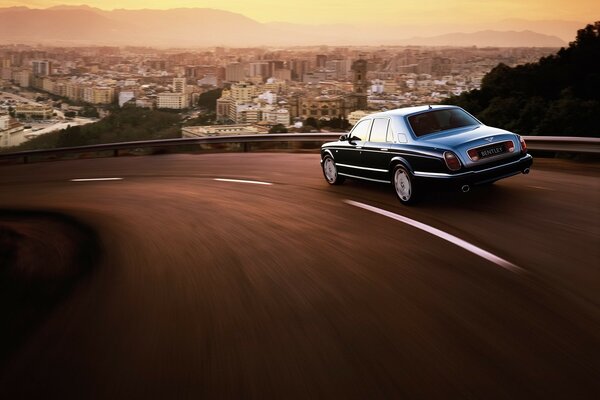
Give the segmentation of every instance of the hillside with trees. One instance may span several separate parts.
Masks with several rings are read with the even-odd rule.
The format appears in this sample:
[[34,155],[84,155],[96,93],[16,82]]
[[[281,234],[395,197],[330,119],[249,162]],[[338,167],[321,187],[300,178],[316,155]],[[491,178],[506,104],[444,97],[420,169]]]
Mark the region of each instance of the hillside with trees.
[[578,31],[576,40],[553,55],[541,58],[538,62],[512,67],[500,64],[487,74],[482,81],[481,89],[463,93],[459,96],[449,98],[445,103],[458,105],[466,109],[486,124],[527,135],[569,136],[600,137],[600,20]]
[[18,146],[6,150],[12,152],[39,149],[45,149],[80,146],[107,143],[146,140],[174,138],[181,136],[180,127],[180,116],[174,113],[131,107],[113,110],[109,116],[95,123],[86,125],[69,127],[59,131],[38,136]]

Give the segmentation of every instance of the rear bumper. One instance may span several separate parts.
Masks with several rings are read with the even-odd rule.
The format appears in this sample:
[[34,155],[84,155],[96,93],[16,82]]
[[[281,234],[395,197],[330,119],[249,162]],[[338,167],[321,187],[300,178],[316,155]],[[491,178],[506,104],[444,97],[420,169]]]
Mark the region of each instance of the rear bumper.
[[471,186],[484,184],[492,182],[528,171],[533,162],[533,157],[527,154],[517,160],[508,163],[481,170],[460,172],[452,174],[448,173],[434,173],[414,171],[414,176],[419,180],[428,184],[460,187],[463,185],[469,185]]

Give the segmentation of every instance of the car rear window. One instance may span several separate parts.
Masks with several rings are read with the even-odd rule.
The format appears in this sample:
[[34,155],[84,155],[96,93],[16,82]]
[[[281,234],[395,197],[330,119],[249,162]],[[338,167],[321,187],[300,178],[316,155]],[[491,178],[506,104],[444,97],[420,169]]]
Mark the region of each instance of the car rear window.
[[463,110],[459,109],[443,109],[429,111],[408,117],[408,121],[415,135],[419,137],[425,135],[446,130],[464,127],[474,125],[479,125],[480,123]]

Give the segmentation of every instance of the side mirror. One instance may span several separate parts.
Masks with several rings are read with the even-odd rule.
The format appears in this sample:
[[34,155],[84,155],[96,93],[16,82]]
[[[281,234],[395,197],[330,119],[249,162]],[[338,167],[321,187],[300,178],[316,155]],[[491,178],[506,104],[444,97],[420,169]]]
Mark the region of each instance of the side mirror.
[[339,141],[347,141],[349,139],[349,135],[348,134],[344,134],[339,137]]
[[363,140],[359,137],[355,136],[352,136],[348,138],[348,141],[351,143],[355,141],[359,141]]

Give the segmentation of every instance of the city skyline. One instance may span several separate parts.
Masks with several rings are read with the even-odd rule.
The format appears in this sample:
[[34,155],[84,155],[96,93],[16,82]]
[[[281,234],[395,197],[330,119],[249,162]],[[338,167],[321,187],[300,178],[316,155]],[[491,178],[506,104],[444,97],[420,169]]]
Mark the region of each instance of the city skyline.
[[[85,5],[103,10],[126,9],[212,8],[240,14],[264,23],[275,22],[310,24],[344,24],[348,23],[366,25],[381,24],[389,26],[404,24],[416,25],[429,24],[475,24],[499,22],[508,19],[522,19],[534,21],[588,21],[592,15],[600,16],[600,4],[593,0],[585,0],[574,2],[563,0],[526,0],[522,1],[504,0],[475,1],[469,0],[429,1],[418,2],[403,0],[392,2],[386,0],[356,1],[331,0],[327,1],[309,0],[284,4],[280,1],[270,0],[258,0],[251,2],[236,0],[207,0],[199,1],[177,0],[128,0],[124,1],[102,0],[2,0],[0,6],[5,7],[22,6],[32,8],[46,8],[58,6],[78,6]],[[375,12],[374,16],[368,15]]]

